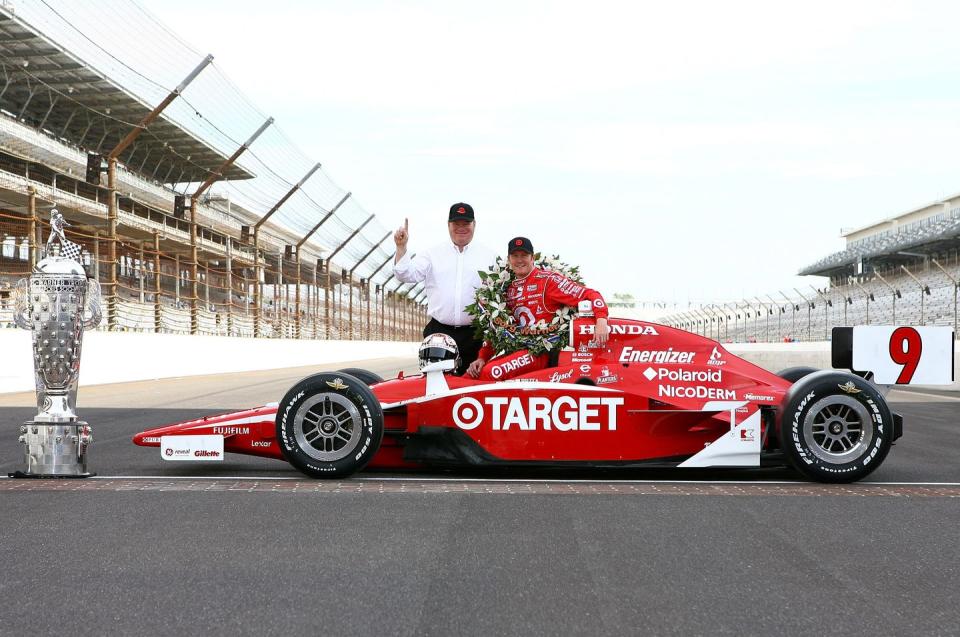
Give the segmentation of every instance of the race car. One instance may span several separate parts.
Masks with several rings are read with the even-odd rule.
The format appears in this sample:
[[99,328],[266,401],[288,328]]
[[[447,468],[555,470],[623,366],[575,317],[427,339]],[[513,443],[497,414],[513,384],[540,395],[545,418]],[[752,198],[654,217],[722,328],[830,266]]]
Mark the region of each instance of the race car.
[[[429,361],[418,374],[383,380],[369,371],[353,369],[313,374],[296,383],[276,404],[159,427],[135,435],[135,445],[161,447],[161,457],[168,460],[222,459],[225,452],[283,459],[311,478],[343,478],[369,467],[411,470],[427,467],[675,467],[679,468],[789,466],[811,481],[849,482],[861,479],[879,467],[902,432],[902,418],[891,411],[885,399],[885,388],[870,380],[871,372],[793,368],[776,375],[730,353],[717,341],[672,327],[638,320],[610,319],[610,340],[601,348],[594,339],[594,320],[580,314],[570,322],[569,345],[557,354],[555,366],[496,383],[451,375],[455,360]],[[850,334],[837,327],[833,345],[834,361],[853,369]],[[903,355],[913,342],[903,337],[898,351]],[[949,331],[951,377],[953,333]],[[902,383],[908,360],[899,367]],[[915,331],[935,328],[888,328]]]

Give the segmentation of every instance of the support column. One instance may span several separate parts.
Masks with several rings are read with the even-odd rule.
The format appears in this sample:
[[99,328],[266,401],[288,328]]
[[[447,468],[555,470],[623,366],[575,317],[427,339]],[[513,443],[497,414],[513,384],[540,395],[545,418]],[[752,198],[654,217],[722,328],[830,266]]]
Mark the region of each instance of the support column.
[[153,245],[154,249],[154,329],[155,333],[160,333],[162,326],[162,316],[161,297],[162,293],[161,282],[160,242],[160,237],[158,232],[154,232],[154,241]]
[[232,252],[232,239],[227,236],[226,253],[226,279],[227,295],[226,318],[227,336],[233,336],[233,296],[234,292]]
[[116,187],[116,176],[117,160],[113,156],[108,162],[108,206],[109,240],[108,252],[109,258],[108,273],[107,318],[107,328],[110,332],[117,328],[117,303],[118,289],[117,266],[117,248],[118,236],[117,232],[118,220],[118,203]]
[[32,186],[28,188],[28,214],[29,214],[27,231],[28,247],[28,262],[31,268],[39,261],[40,243],[37,238],[38,221],[36,207],[36,191]]

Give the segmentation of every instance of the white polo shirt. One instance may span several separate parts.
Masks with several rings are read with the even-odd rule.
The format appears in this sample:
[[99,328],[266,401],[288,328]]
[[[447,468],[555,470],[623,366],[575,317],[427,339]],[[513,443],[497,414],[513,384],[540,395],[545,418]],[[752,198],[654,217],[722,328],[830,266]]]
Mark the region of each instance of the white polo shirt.
[[485,271],[494,263],[496,256],[492,250],[473,241],[461,251],[451,242],[436,245],[410,259],[409,250],[393,267],[394,275],[403,283],[415,283],[424,282],[429,315],[441,323],[454,326],[470,325],[473,317],[465,311],[465,307],[475,302],[475,292],[480,283],[478,271]]

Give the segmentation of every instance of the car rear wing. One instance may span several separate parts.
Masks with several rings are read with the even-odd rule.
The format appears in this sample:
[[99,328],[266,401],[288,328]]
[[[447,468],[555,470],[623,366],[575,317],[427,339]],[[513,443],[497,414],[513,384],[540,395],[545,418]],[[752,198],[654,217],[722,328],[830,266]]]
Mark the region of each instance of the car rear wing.
[[833,368],[847,369],[880,385],[950,385],[954,383],[954,362],[955,336],[952,328],[936,326],[855,326],[853,327],[833,327],[831,350]]

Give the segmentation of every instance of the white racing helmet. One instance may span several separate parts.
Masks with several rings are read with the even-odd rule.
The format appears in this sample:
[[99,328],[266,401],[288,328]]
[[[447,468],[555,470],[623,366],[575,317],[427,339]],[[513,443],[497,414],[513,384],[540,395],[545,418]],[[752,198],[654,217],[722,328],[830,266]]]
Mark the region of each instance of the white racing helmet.
[[430,335],[423,339],[419,351],[419,363],[421,369],[429,364],[445,360],[451,360],[455,361],[455,368],[460,366],[460,359],[458,347],[455,340],[447,334],[436,333]]

